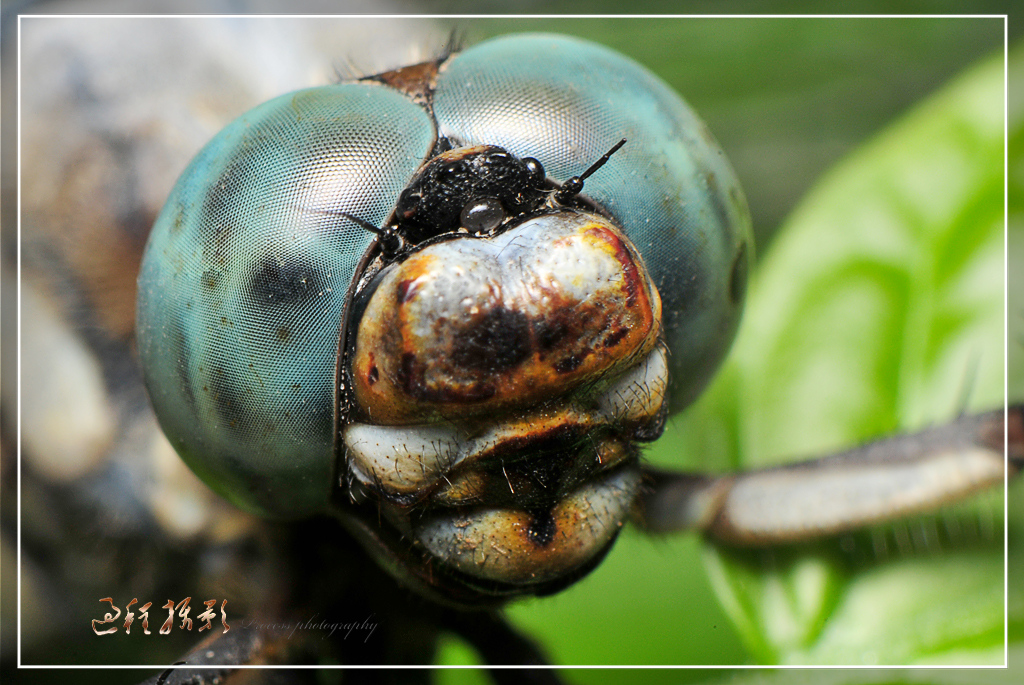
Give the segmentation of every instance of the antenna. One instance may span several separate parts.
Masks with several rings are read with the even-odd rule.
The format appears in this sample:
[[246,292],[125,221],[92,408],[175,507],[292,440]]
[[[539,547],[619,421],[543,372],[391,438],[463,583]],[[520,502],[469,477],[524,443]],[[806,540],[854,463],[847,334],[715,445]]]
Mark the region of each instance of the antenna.
[[396,255],[402,247],[403,241],[400,235],[395,231],[390,228],[380,228],[358,217],[343,211],[337,210],[334,213],[348,219],[362,228],[373,233],[377,236],[382,252],[385,258],[390,258]]
[[564,204],[573,197],[579,194],[582,190],[584,185],[584,181],[605,164],[615,152],[621,148],[627,141],[624,137],[606,153],[586,170],[583,174],[568,179],[555,194],[556,201]]

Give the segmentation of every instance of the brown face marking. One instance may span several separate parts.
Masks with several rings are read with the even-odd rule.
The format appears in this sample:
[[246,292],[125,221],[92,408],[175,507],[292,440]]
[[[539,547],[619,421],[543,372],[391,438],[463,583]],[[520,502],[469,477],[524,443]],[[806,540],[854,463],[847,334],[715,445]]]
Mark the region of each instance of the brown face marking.
[[467,369],[497,373],[505,371],[518,365],[531,354],[530,326],[527,317],[523,313],[498,307],[488,312],[463,335],[455,339],[452,354],[453,365]]
[[595,215],[571,212],[566,215],[542,215],[495,237],[454,238],[424,247],[391,266],[379,280],[360,322],[352,373],[357,401],[374,421],[389,424],[415,422],[425,417],[456,419],[515,407],[526,407],[558,397],[649,352],[656,343],[660,325],[660,300],[636,250],[614,225]]
[[405,279],[398,284],[397,291],[397,297],[399,304],[403,304],[413,299],[416,294],[416,279]]
[[533,512],[527,532],[527,539],[532,543],[538,547],[547,547],[554,540],[557,529],[557,525],[551,510]]
[[607,348],[613,347],[618,344],[628,335],[629,331],[626,327],[622,327],[611,333],[604,339],[604,346]]
[[489,399],[495,395],[496,389],[493,383],[485,381],[458,385],[448,384],[430,384],[426,379],[426,366],[419,361],[415,353],[407,352],[402,355],[401,365],[396,375],[398,383],[406,395],[419,401],[444,404],[460,404],[478,402]]
[[572,355],[561,360],[554,365],[555,372],[561,374],[570,373],[578,368],[583,362],[587,354],[582,355]]
[[539,350],[543,352],[553,349],[562,341],[569,332],[568,327],[564,321],[544,319],[535,323],[535,327],[534,334],[536,338]]

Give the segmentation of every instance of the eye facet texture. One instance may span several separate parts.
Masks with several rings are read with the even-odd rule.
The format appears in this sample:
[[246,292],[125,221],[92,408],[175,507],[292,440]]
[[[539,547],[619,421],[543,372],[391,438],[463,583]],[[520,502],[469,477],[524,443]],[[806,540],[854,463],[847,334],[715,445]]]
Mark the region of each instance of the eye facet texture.
[[216,489],[247,509],[283,516],[304,514],[325,501],[335,479],[331,455],[336,351],[344,297],[359,260],[373,235],[337,212],[350,213],[378,226],[384,223],[400,193],[434,144],[434,129],[425,111],[398,93],[378,85],[348,84],[299,91],[267,102],[234,121],[203,149],[183,174],[154,227],[140,277],[138,328],[140,351],[151,396],[162,426],[181,456]]

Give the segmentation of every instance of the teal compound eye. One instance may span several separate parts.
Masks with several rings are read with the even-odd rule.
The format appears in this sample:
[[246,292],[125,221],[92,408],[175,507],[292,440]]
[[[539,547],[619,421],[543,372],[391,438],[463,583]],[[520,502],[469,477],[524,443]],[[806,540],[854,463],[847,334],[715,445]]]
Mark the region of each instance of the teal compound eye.
[[[726,353],[739,321],[752,245],[749,215],[734,173],[704,125],[670,88],[638,64],[606,48],[571,38],[539,34],[501,37],[439,60],[348,83],[289,93],[251,110],[219,133],[186,168],[152,230],[139,279],[137,333],[145,380],[161,426],[180,455],[211,487],[244,509],[269,517],[295,518],[331,508],[402,580],[457,603],[555,591],[594,568],[628,517],[640,483],[637,443],[658,438],[667,413],[678,411],[700,393]],[[594,165],[580,192],[562,186]],[[594,164],[622,139],[628,141],[597,168]]]
[[194,159],[178,181],[151,233],[139,279],[137,334],[146,383],[162,427],[181,456],[208,484],[239,506],[264,514],[288,517],[305,515],[326,503],[336,479],[333,459],[334,383],[339,331],[345,295],[373,235],[335,213],[342,210],[381,225],[392,211],[396,198],[434,146],[435,131],[427,112],[400,93],[377,85],[343,84],[282,95],[246,113],[219,133]]

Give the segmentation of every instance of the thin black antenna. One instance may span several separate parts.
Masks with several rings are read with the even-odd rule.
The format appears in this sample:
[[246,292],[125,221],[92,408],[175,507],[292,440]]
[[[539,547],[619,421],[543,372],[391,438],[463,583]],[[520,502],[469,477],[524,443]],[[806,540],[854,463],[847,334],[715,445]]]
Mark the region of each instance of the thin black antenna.
[[386,258],[392,257],[398,253],[402,246],[403,241],[400,235],[395,231],[388,228],[380,228],[358,217],[343,211],[335,210],[333,213],[347,218],[362,228],[371,232],[377,235],[381,250]]
[[587,169],[583,174],[573,177],[566,181],[556,193],[554,198],[561,203],[565,203],[573,197],[579,194],[582,190],[584,185],[584,181],[605,164],[615,152],[621,148],[628,140],[622,139],[616,144],[604,155]]
[[332,213],[346,218],[363,228],[378,235],[378,236],[383,234],[385,230],[349,213],[339,210],[335,210],[330,213]]

